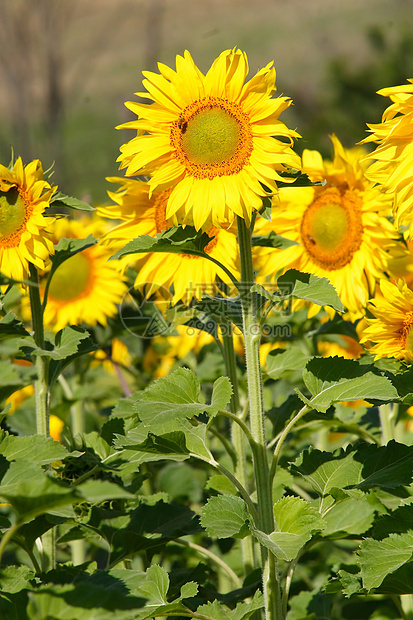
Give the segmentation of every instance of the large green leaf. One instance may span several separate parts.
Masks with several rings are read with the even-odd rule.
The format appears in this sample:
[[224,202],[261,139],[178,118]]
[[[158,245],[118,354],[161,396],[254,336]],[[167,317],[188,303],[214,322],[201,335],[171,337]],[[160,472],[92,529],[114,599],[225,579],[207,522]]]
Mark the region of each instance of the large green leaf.
[[75,210],[79,210],[93,212],[94,208],[87,203],[76,198],[72,197],[66,195],[61,192],[56,192],[52,197],[50,201],[50,205],[54,207],[60,207],[58,206],[68,207]]
[[4,437],[0,445],[0,453],[9,460],[23,459],[29,462],[39,465],[44,465],[60,459],[64,459],[69,453],[66,448],[52,438],[39,435],[35,435],[23,437],[18,437],[9,435]]
[[413,553],[413,529],[403,534],[390,534],[390,536],[380,541],[369,538],[363,541],[360,546],[359,557],[359,561],[363,582],[363,586],[368,590],[380,586],[386,576],[399,568],[404,564],[410,561]]
[[118,259],[126,255],[141,253],[156,252],[186,254],[208,258],[208,255],[204,252],[204,248],[210,243],[211,239],[207,233],[200,231],[196,231],[194,227],[188,226],[185,227],[179,226],[160,233],[153,237],[146,235],[142,235],[131,241],[122,249],[118,250],[112,259]]
[[267,374],[273,379],[278,379],[285,371],[296,371],[303,370],[310,357],[310,356],[302,351],[297,347],[290,347],[287,349],[275,349],[269,352],[266,358]]
[[250,519],[249,514],[245,503],[241,498],[231,495],[224,495],[220,496],[212,496],[202,510],[201,519],[201,524],[207,531],[210,536],[219,538],[240,537],[242,538],[250,532],[247,523]]
[[313,533],[320,531],[324,528],[324,522],[321,516],[317,510],[307,502],[297,497],[287,496],[279,500],[274,506],[275,525],[276,530],[269,535],[254,528],[252,530],[254,535],[262,545],[266,546],[277,558],[287,561],[293,560],[307,541],[311,539]]
[[346,532],[348,534],[360,535],[367,531],[372,525],[377,507],[374,502],[370,500],[369,496],[359,491],[359,494],[352,497],[345,498],[329,508],[324,517],[326,526],[322,533],[323,536],[329,536],[338,537],[338,533]]
[[28,336],[29,334],[25,328],[22,323],[16,316],[13,312],[8,312],[0,321],[0,341],[11,338],[19,336]]
[[328,358],[315,357],[308,362],[303,373],[304,382],[311,393],[313,397],[306,401],[313,408],[324,413],[334,403],[341,401],[349,401],[363,399],[371,399],[387,401],[397,399],[398,395],[396,390],[387,377],[382,376],[367,366],[359,364],[356,360],[345,359],[340,357]]
[[145,605],[155,606],[153,605],[163,605],[168,603],[167,598],[167,594],[169,586],[169,578],[165,569],[158,565],[152,565],[146,572],[146,579],[140,586],[140,592],[150,600]]
[[266,235],[252,235],[252,246],[262,247],[266,247],[280,249],[284,249],[294,245],[299,245],[296,241],[278,235],[273,231],[272,231]]
[[20,459],[11,463],[2,480],[0,487],[0,496],[10,503],[18,515],[19,522],[28,521],[39,515],[76,501],[76,496],[70,488],[60,484],[39,467],[28,461]]
[[155,432],[163,434],[176,429],[176,421],[188,419],[203,412],[214,414],[220,408],[224,408],[229,401],[232,392],[229,379],[222,377],[215,382],[211,406],[200,402],[200,386],[196,375],[191,371],[185,368],[180,368],[168,376],[157,380],[144,391],[133,395],[135,402],[133,407],[143,424]]
[[333,453],[320,451],[315,449],[305,450],[291,467],[292,473],[301,475],[321,497],[328,494],[334,489],[358,489],[365,491],[375,488],[392,490],[404,485],[409,485],[413,480],[413,447],[398,443],[393,440],[384,446],[378,446],[374,444],[359,444],[356,449],[350,446],[346,451],[340,450]]
[[334,453],[324,452],[310,448],[302,453],[291,467],[292,472],[302,476],[320,496],[325,496],[334,488],[338,488],[343,489],[357,485],[362,479],[362,473],[363,464],[359,461],[354,460],[354,451],[345,452],[344,450],[340,450]]
[[340,300],[336,291],[332,284],[325,278],[320,278],[312,274],[304,273],[291,269],[277,279],[277,284],[283,292],[289,290],[289,294],[284,295],[286,298],[291,297],[295,299],[301,299],[321,306],[326,305],[331,307],[339,312],[344,312],[345,308]]

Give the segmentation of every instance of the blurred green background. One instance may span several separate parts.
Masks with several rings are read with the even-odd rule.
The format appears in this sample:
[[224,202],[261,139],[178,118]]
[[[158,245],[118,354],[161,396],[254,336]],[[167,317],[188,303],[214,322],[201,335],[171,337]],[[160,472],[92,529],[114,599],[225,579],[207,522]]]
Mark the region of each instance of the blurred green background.
[[156,70],[157,60],[174,66],[176,55],[188,49],[204,73],[222,50],[237,46],[248,53],[251,75],[273,59],[277,72],[278,93],[293,97],[295,105],[284,114],[283,120],[300,132],[303,137],[296,149],[317,148],[325,155],[331,154],[328,134],[334,132],[348,148],[365,136],[366,123],[380,122],[382,112],[389,102],[375,93],[379,88],[405,83],[413,74],[413,0],[47,0],[0,0],[0,145],[1,163],[8,165],[11,148],[27,162],[34,157],[41,159],[45,169],[55,162],[54,180],[64,192],[95,204],[107,201],[107,176],[118,174],[117,158],[120,145],[132,137],[134,132],[116,131],[115,126],[134,117],[123,105],[141,89],[141,70]]

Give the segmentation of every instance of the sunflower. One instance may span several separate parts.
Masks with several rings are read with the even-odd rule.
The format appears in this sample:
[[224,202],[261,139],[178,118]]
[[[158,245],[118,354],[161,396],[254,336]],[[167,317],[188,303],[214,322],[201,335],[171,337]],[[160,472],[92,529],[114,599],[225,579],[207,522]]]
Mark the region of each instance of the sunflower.
[[[116,306],[121,300],[127,289],[124,279],[119,274],[119,267],[115,261],[107,262],[111,253],[101,245],[97,244],[71,257],[59,266],[53,275],[49,289],[48,298],[44,316],[45,325],[57,331],[70,324],[78,324],[83,322],[93,325],[98,324],[107,325],[107,318],[116,314],[117,310]],[[60,238],[84,238],[91,234],[98,238],[105,226],[102,220],[85,218],[80,220],[61,219],[56,221],[53,230],[53,234],[56,244]],[[41,284],[45,284],[44,278]]]
[[[138,254],[138,261],[134,258],[138,271],[135,283],[136,288],[144,289],[147,297],[158,291],[169,296],[168,290],[173,290],[172,300],[173,304],[182,299],[188,304],[193,297],[200,299],[204,290],[212,294],[217,290],[215,284],[218,277],[227,284],[231,284],[231,280],[222,268],[205,258],[185,254],[163,253]],[[124,247],[127,242],[145,233],[153,237],[158,233],[168,230],[172,225],[172,221],[166,218],[167,203],[171,189],[153,193],[149,199],[150,185],[142,181],[127,179],[110,179],[121,184],[119,191],[111,194],[117,205],[100,209],[99,213],[106,216],[126,220],[102,236],[102,243],[114,250]],[[239,277],[237,237],[231,229],[218,228],[206,225],[206,231],[211,239],[204,251],[225,266],[235,278]],[[122,264],[130,263],[130,257],[126,257]]]
[[43,180],[43,169],[39,160],[35,160],[23,167],[22,161],[19,157],[11,170],[0,164],[0,270],[5,276],[18,280],[28,279],[29,262],[43,270],[53,251],[53,244],[47,236],[47,230],[53,218],[44,218],[44,211],[49,205],[50,199],[56,188],[52,188],[49,183]]
[[121,147],[120,168],[126,168],[126,176],[150,174],[150,191],[173,188],[167,200],[166,218],[175,218],[175,222],[193,224],[198,231],[209,219],[215,227],[222,221],[232,221],[235,214],[250,222],[252,211],[262,208],[262,197],[277,190],[276,181],[285,180],[279,173],[290,167],[299,168],[300,160],[291,148],[293,141],[299,135],[279,121],[279,115],[293,102],[287,97],[271,98],[276,90],[274,69],[271,62],[247,82],[248,64],[246,54],[238,50],[226,50],[217,58],[205,76],[199,71],[188,51],[176,58],[176,71],[158,62],[159,74],[145,71],[143,83],[148,92],[136,94],[154,102],[148,105],[132,102],[125,103],[140,118],[117,127],[137,129],[137,136]]
[[[376,279],[382,278],[386,270],[389,257],[404,254],[407,250],[397,239],[399,234],[387,218],[390,208],[389,198],[373,187],[373,183],[366,178],[360,161],[364,153],[360,148],[344,149],[337,137],[333,136],[334,158],[332,162],[324,161],[317,151],[303,151],[303,170],[314,180],[327,179],[324,186],[288,188],[280,189],[280,202],[273,205],[272,222],[260,220],[258,231],[263,234],[273,231],[298,243],[284,250],[261,248],[256,249],[257,261],[261,277],[274,276],[291,268],[328,278],[336,289],[341,300],[348,310],[348,315],[351,320],[361,317],[365,306],[375,287]],[[318,309],[313,307],[312,312]]]
[[366,159],[372,159],[376,160],[369,168],[366,173],[369,179],[380,185],[383,191],[394,197],[393,213],[395,218],[396,226],[410,225],[409,236],[413,237],[413,79],[408,79],[409,84],[405,85],[381,89],[378,94],[389,98],[393,103],[384,111],[381,124],[367,124],[372,135],[364,139],[361,143],[374,142],[378,144],[374,152],[368,155]]
[[380,283],[381,296],[370,301],[368,307],[375,319],[366,319],[368,325],[362,334],[361,343],[372,342],[376,344],[370,348],[370,352],[374,354],[376,359],[387,357],[397,358],[412,363],[413,359],[413,291],[409,289],[406,283],[399,279],[397,285],[383,279]]
[[319,341],[317,347],[320,354],[324,357],[331,357],[338,356],[347,359],[359,359],[363,352],[363,348],[356,339],[342,334],[336,341]]

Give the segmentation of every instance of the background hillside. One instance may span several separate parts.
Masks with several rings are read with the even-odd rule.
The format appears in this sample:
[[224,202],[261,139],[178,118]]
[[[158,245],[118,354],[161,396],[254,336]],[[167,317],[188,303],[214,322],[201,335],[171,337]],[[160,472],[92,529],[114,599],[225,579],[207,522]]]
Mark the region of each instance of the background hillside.
[[387,101],[374,94],[380,88],[401,83],[413,75],[413,0],[218,0],[35,0],[0,0],[1,17],[0,24],[0,147],[1,161],[7,165],[12,147],[27,160],[39,156],[46,168],[55,161],[55,179],[64,191],[97,203],[106,200],[107,177],[118,173],[116,161],[119,146],[133,135],[115,130],[115,126],[132,117],[124,105],[141,87],[141,70],[155,69],[157,60],[174,65],[176,55],[188,49],[204,72],[222,50],[237,46],[247,52],[252,73],[274,59],[279,92],[291,96],[295,104],[283,118],[304,136],[297,148],[317,148],[329,154],[328,133],[335,132],[347,147],[364,137],[366,122],[378,122]]

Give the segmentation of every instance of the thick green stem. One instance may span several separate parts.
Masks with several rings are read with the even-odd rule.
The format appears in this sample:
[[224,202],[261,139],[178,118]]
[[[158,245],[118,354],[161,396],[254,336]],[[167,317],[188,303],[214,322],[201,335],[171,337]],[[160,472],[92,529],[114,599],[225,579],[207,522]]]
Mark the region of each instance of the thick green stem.
[[[233,392],[230,403],[231,411],[237,422],[239,421],[239,417],[242,413],[239,394],[235,354],[233,340],[232,324],[228,323],[223,326],[222,332],[224,357],[226,372],[231,382],[233,388]],[[247,491],[249,486],[246,451],[246,438],[239,424],[234,422],[232,425],[232,442],[236,456],[235,475]],[[248,536],[241,540],[241,547],[243,562],[245,576],[256,567],[256,560],[254,550],[254,542],[252,536]]]
[[384,404],[379,406],[379,414],[382,432],[382,444],[385,445],[391,440],[395,438],[394,418],[395,418],[394,412],[392,404]]
[[[260,332],[256,304],[256,296],[250,292],[255,280],[252,258],[252,248],[251,244],[252,228],[248,228],[242,218],[238,217],[238,238],[241,268],[241,281],[240,294],[242,310],[246,365],[250,410],[250,424],[251,434],[255,443],[253,451],[253,461],[258,503],[258,528],[267,533],[271,533],[274,529],[274,518],[272,502],[272,488],[268,463],[264,422],[263,393],[259,354],[260,340]],[[266,548],[261,547],[261,553],[263,564],[263,585],[266,620],[282,620],[280,585],[276,558],[270,554]]]
[[[37,434],[46,436],[50,436],[49,417],[49,397],[48,374],[49,358],[45,356],[37,355],[35,365],[37,373],[36,379],[34,383],[35,391],[36,422]],[[29,292],[34,338],[36,344],[40,349],[44,349],[44,336],[43,309],[40,297],[38,272],[35,266],[29,262]],[[42,554],[42,570],[49,570],[54,569],[56,564],[55,553],[56,542],[55,541],[55,528],[51,528],[41,536]]]

